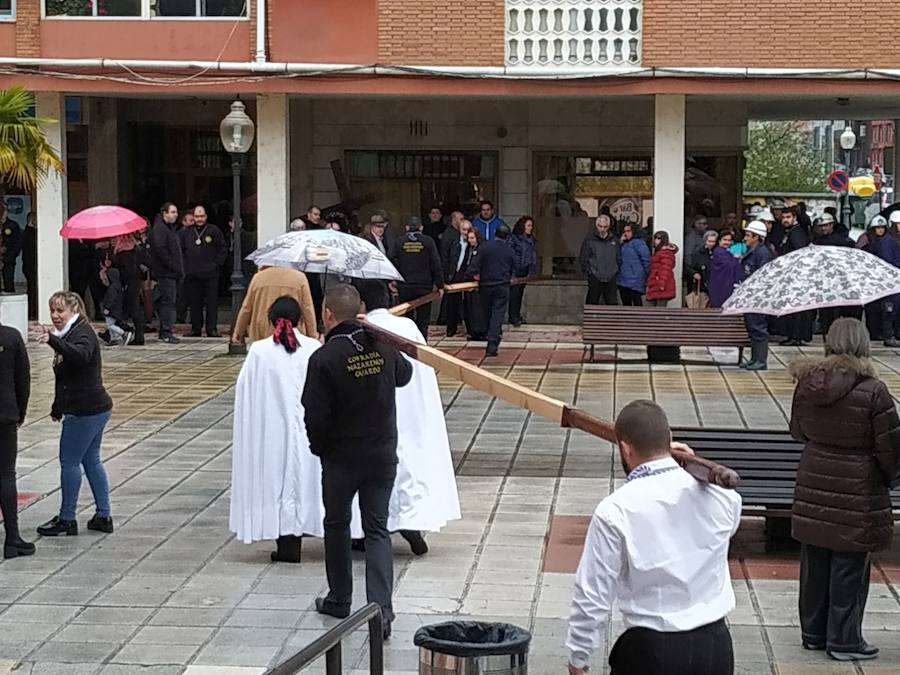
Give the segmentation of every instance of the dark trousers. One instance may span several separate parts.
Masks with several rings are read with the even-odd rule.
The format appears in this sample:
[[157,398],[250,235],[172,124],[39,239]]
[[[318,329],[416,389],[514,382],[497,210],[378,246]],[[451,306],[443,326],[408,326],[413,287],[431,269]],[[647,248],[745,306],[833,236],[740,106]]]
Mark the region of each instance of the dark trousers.
[[882,340],[882,316],[881,301],[876,301],[865,305],[865,322],[872,340]]
[[325,508],[324,527],[324,542],[329,590],[325,603],[342,609],[351,606],[353,585],[350,528],[352,498],[358,493],[366,550],[366,599],[381,606],[384,619],[392,622],[393,562],[391,541],[387,526],[389,503],[396,475],[396,465],[371,466],[364,463],[344,463],[331,461],[322,458],[323,503]]
[[181,323],[186,322],[188,311],[188,298],[184,288],[184,280],[177,282],[176,295],[176,322]]
[[624,306],[642,306],[642,296],[640,292],[620,286],[618,288],[621,299],[621,304]]
[[25,268],[24,273],[26,278],[28,305],[28,315],[29,319],[36,319],[38,311],[38,300],[37,273],[36,269],[31,269]]
[[124,311],[131,321],[134,329],[134,338],[138,343],[143,342],[146,318],[142,300],[143,280],[138,265],[135,251],[120,252],[116,257],[116,263],[119,267],[125,289],[123,301]]
[[786,316],[786,337],[791,340],[803,342],[810,342],[812,339],[812,326],[814,318],[814,312],[808,311],[804,311]]
[[462,312],[463,293],[449,293],[443,296],[443,305],[448,336],[454,335],[458,330]]
[[204,308],[205,310],[205,323],[207,335],[217,333],[217,325],[218,277],[205,278],[187,277],[184,283],[185,291],[187,295],[191,314],[191,331],[195,334],[200,333],[204,324]]
[[593,305],[601,304],[606,305],[618,305],[617,291],[617,287],[614,280],[608,281],[603,281],[589,274],[588,279],[588,291],[584,304]]
[[16,260],[12,260],[4,261],[2,272],[2,289],[4,292],[11,293],[15,292],[15,287],[14,280]]
[[768,320],[766,315],[758,314],[745,314],[744,317],[745,326],[749,337],[752,342],[768,342]]
[[156,309],[159,319],[159,329],[158,334],[160,338],[171,336],[176,314],[177,281],[173,278],[162,278],[157,280],[156,293]]
[[[416,324],[419,330],[427,341],[428,333],[428,327],[430,322],[432,303],[429,302],[407,312],[406,316],[412,319]],[[429,286],[410,284],[401,284],[398,290],[400,302],[408,302],[419,298],[431,292],[433,287]]]
[[16,470],[17,444],[17,425],[13,423],[0,424],[0,514],[3,518],[7,542],[11,542],[17,539],[19,534],[18,526],[17,503]]
[[891,296],[881,300],[881,339],[888,340],[895,337],[894,326],[897,296]]
[[322,306],[324,298],[321,275],[317,273],[306,273],[316,317],[315,318],[317,326],[322,325]]
[[521,311],[526,284],[517,284],[510,286],[509,297],[509,310],[508,315],[509,323],[514,324],[522,324],[522,316]]
[[802,543],[801,554],[799,609],[803,641],[812,644],[825,644],[830,651],[856,651],[863,647],[862,622],[869,588],[870,568],[870,555],[864,552],[839,552]]
[[610,675],[732,675],[734,671],[733,643],[729,631],[723,619],[689,631],[675,632],[662,632],[640,627],[629,629],[618,638],[610,653],[609,662],[611,669]]
[[479,288],[484,314],[487,319],[487,351],[496,351],[499,346],[502,333],[502,326],[504,317],[508,309],[510,288],[509,284],[487,286]]

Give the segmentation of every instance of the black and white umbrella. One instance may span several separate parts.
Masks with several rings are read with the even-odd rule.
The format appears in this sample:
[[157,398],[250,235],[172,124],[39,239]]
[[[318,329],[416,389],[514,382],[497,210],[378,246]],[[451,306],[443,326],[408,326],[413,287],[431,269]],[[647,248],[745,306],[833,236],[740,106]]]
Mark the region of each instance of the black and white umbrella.
[[354,278],[404,281],[395,267],[378,248],[363,238],[329,229],[289,232],[269,241],[246,257],[258,266],[287,267],[310,273],[335,274]]

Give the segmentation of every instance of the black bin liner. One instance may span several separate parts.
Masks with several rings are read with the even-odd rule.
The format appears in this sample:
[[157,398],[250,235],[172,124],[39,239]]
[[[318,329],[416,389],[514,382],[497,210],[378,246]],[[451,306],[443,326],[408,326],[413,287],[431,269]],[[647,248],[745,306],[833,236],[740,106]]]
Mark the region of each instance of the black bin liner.
[[513,624],[466,621],[452,621],[422,627],[414,634],[414,643],[416,647],[424,648],[437,653],[460,657],[470,657],[527,654],[531,638],[530,632]]

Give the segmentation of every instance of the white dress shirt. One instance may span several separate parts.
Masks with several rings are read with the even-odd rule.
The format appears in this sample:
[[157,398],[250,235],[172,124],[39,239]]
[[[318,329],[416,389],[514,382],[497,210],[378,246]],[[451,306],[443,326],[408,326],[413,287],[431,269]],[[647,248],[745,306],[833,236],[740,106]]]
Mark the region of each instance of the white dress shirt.
[[592,517],[577,573],[566,644],[572,666],[584,667],[599,644],[601,628],[608,620],[614,600],[618,600],[625,628],[644,627],[663,632],[687,631],[722,619],[735,607],[735,601],[727,560],[729,541],[740,524],[741,498],[737,492],[698,481],[678,466],[673,458],[665,458],[646,463],[632,471],[628,482],[599,504]]

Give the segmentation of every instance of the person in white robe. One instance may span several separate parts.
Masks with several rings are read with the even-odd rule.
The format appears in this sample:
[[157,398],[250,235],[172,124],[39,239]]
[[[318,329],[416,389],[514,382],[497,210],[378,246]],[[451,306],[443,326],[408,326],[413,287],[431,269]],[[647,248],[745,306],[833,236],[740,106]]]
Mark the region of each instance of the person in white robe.
[[237,381],[233,424],[232,481],[230,508],[230,528],[244,544],[264,540],[277,540],[277,550],[270,555],[273,561],[300,562],[302,535],[324,536],[320,461],[310,452],[301,400],[310,356],[320,345],[318,341],[305,336],[296,329],[301,316],[300,306],[295,299],[284,296],[275,301],[269,311],[269,319],[273,326],[273,338],[256,341],[251,345]]
[[[413,367],[412,379],[408,385],[396,391],[399,460],[395,485],[390,502],[388,528],[391,532],[399,532],[409,543],[414,554],[423,555],[428,549],[420,532],[437,532],[448,523],[461,517],[457,488],[441,398],[434,369],[416,360],[409,359]],[[388,299],[387,289],[383,282],[366,280],[355,282],[367,311],[366,320],[374,325],[421,344],[427,343],[412,319],[395,316],[387,311]]]

